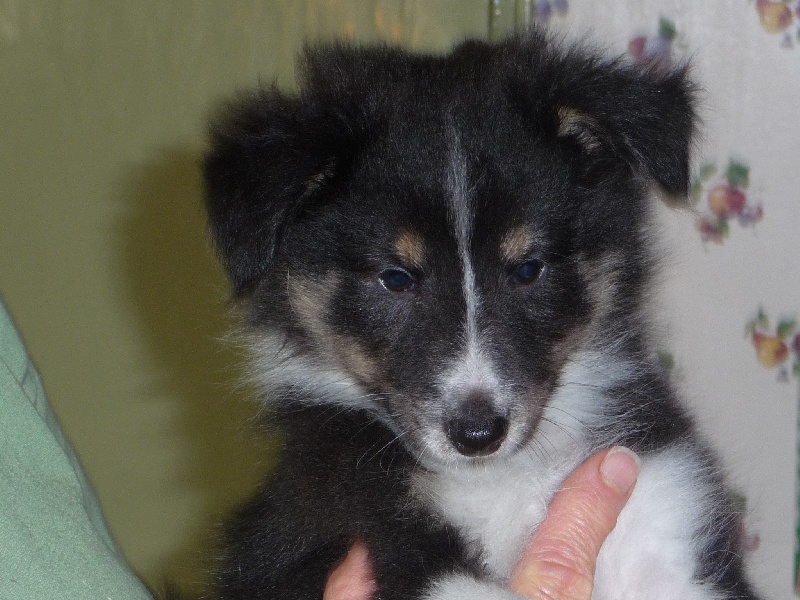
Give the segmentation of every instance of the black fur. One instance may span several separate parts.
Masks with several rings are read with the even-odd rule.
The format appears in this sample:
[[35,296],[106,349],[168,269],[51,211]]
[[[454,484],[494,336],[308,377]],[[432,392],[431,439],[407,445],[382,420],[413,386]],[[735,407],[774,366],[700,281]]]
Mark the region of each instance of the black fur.
[[[311,206],[324,202],[337,182],[346,181],[354,160],[372,152],[378,139],[390,137],[398,147],[418,144],[416,160],[406,166],[424,176],[427,162],[442,149],[433,142],[442,132],[441,116],[430,114],[448,102],[468,132],[483,134],[492,124],[496,145],[515,141],[522,129],[560,153],[576,171],[602,170],[604,175],[623,166],[647,173],[672,194],[686,194],[689,186],[689,147],[693,130],[692,87],[683,71],[663,73],[601,60],[580,50],[558,51],[537,35],[493,45],[467,41],[446,57],[411,55],[391,47],[355,48],[338,45],[306,51],[303,61],[299,96],[290,96],[276,89],[263,89],[231,105],[212,131],[212,149],[206,161],[209,212],[213,231],[237,293],[251,290],[268,271],[283,236],[283,229]],[[569,140],[557,138],[558,109],[564,107],[581,111],[596,121],[603,146],[588,157]],[[375,169],[388,168],[385,156],[369,155]],[[640,224],[636,215],[630,215],[630,227]],[[531,163],[527,170],[543,170],[539,163]],[[426,129],[430,118],[439,130]]]
[[[305,408],[291,412],[291,417],[281,420],[289,437],[284,450],[284,458],[273,477],[232,523],[229,546],[219,577],[221,597],[234,599],[289,598],[319,598],[330,568],[342,559],[350,545],[359,539],[367,543],[383,588],[382,598],[416,598],[428,580],[446,569],[461,568],[476,573],[480,572],[476,562],[470,559],[464,542],[452,528],[423,511],[410,499],[409,478],[416,462],[384,427],[359,412],[333,417],[329,409]],[[313,432],[313,444],[306,444],[308,432]]]
[[[327,574],[356,539],[367,542],[383,600],[421,598],[432,581],[455,571],[490,580],[480,545],[468,539],[416,494],[413,475],[429,467],[421,431],[462,401],[472,409],[456,417],[480,430],[493,399],[448,397],[439,385],[464,339],[465,300],[459,241],[452,233],[454,188],[470,198],[468,248],[482,297],[477,318],[498,378],[508,383],[510,413],[497,417],[521,422],[510,454],[532,442],[551,397],[564,383],[562,370],[579,347],[604,348],[604,340],[616,340],[613,359],[636,365],[635,375],[603,392],[609,411],[581,432],[583,452],[621,442],[646,455],[680,443],[694,446],[718,499],[706,554],[698,557],[697,580],[713,583],[728,598],[755,598],[743,576],[730,497],[650,351],[642,305],[653,262],[649,254],[647,189],[654,182],[670,194],[685,195],[689,186],[689,150],[694,126],[693,89],[685,69],[664,72],[601,59],[582,49],[562,49],[535,33],[496,44],[464,42],[446,56],[416,55],[394,48],[335,45],[305,51],[297,96],[269,88],[240,98],[214,126],[206,173],[211,228],[236,293],[249,301],[245,330],[258,339],[263,331],[279,337],[273,369],[279,374],[295,365],[314,372],[334,368],[363,393],[363,400],[280,377],[273,393],[273,417],[286,433],[281,467],[232,522],[217,582],[219,599],[319,599]],[[512,283],[517,264],[496,256],[510,227],[526,225],[536,252],[529,256],[547,266],[541,282],[523,286]],[[400,261],[394,243],[407,230],[425,242],[426,265],[402,265],[414,280],[413,291],[393,293],[380,288],[380,272]],[[613,280],[613,297],[602,299],[592,287],[592,278]],[[491,456],[475,460],[491,469]]]

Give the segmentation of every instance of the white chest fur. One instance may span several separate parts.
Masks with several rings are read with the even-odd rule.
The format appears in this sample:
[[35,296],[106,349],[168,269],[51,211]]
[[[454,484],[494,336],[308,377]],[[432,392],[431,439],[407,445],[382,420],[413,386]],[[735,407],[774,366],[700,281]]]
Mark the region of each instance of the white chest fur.
[[484,469],[433,474],[427,474],[418,480],[417,489],[447,521],[457,526],[464,537],[480,549],[488,570],[501,580],[507,579],[525,542],[533,530],[543,519],[550,499],[564,477],[577,462],[548,469],[535,458],[519,455]]
[[[699,463],[690,447],[679,446],[645,457],[634,493],[619,519],[617,526],[604,545],[598,563],[594,600],[627,600],[645,598],[653,600],[712,600],[718,597],[713,591],[693,581],[697,566],[697,557],[704,547],[703,529],[709,525],[708,514],[714,500]],[[578,462],[578,457],[562,459],[558,465],[547,465],[535,455],[520,455],[493,467],[468,473],[458,472],[422,476],[417,483],[417,490],[450,522],[481,550],[487,570],[501,581],[507,580],[521,550],[531,533],[544,517],[547,504],[565,476]]]

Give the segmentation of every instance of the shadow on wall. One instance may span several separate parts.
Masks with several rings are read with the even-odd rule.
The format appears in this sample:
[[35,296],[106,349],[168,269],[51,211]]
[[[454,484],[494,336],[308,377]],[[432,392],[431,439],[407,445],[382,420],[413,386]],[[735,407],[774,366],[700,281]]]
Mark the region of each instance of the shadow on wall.
[[198,492],[205,502],[194,523],[192,542],[164,565],[165,573],[182,584],[203,579],[211,549],[216,532],[213,524],[251,491],[267,469],[274,451],[274,441],[257,434],[253,420],[255,405],[243,401],[253,397],[253,391],[235,386],[241,372],[242,354],[220,341],[234,322],[227,313],[228,285],[213,255],[205,223],[199,155],[181,148],[164,151],[157,159],[141,168],[128,185],[130,214],[123,226],[123,266],[130,284],[130,292],[158,368],[159,394],[175,399],[179,408],[175,435],[190,458],[180,481],[166,483]]

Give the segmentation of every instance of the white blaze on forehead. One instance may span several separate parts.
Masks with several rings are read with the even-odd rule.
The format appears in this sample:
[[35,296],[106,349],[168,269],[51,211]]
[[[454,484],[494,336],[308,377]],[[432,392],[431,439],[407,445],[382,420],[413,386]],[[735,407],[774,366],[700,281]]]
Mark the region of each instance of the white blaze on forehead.
[[452,221],[460,259],[462,267],[462,287],[466,308],[466,331],[467,341],[471,344],[477,341],[477,312],[480,299],[477,293],[474,270],[470,253],[470,247],[474,214],[471,195],[468,187],[466,162],[461,151],[460,142],[455,131],[451,129],[451,144],[449,150],[449,168],[447,183]]
[[465,301],[464,330],[464,353],[447,379],[445,385],[446,389],[459,388],[463,390],[471,390],[480,389],[489,391],[496,390],[498,383],[491,362],[486,356],[482,346],[478,324],[479,310],[481,301],[475,275],[470,249],[474,217],[473,198],[469,187],[466,160],[463,154],[459,137],[454,127],[449,127],[449,157],[447,179],[447,188],[450,212],[462,270],[462,293]]

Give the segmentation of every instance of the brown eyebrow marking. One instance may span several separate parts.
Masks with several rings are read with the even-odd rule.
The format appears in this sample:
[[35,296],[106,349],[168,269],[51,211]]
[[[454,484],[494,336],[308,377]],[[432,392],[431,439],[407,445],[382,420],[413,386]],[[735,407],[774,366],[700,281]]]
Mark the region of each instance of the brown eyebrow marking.
[[517,262],[525,258],[534,240],[530,232],[526,226],[522,225],[518,225],[509,229],[502,238],[500,245],[500,252],[501,256],[506,262],[511,263]]
[[421,269],[425,263],[426,255],[426,250],[425,245],[420,236],[404,228],[399,234],[395,240],[394,249],[398,257],[404,265]]

